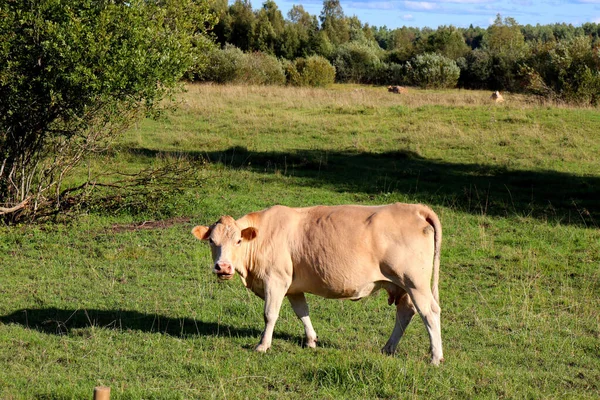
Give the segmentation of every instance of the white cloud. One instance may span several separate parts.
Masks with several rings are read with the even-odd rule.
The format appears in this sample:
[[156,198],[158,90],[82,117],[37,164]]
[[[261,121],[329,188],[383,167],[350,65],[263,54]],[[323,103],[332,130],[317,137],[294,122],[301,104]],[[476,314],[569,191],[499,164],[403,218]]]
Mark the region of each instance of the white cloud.
[[421,11],[429,11],[434,10],[438,8],[438,4],[431,2],[426,2],[408,1],[404,1],[404,4],[407,9]]
[[595,23],[600,24],[600,17],[599,17],[592,19],[592,20],[591,22]]
[[405,21],[410,21],[414,20],[414,16],[411,14],[405,14],[401,16],[401,19]]

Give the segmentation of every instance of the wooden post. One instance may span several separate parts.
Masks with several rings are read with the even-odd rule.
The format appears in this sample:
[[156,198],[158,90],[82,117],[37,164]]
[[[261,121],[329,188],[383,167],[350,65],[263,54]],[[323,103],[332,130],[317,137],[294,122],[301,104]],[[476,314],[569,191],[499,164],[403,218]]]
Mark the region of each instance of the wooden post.
[[99,386],[94,388],[94,391],[93,400],[110,400],[110,387],[103,386]]

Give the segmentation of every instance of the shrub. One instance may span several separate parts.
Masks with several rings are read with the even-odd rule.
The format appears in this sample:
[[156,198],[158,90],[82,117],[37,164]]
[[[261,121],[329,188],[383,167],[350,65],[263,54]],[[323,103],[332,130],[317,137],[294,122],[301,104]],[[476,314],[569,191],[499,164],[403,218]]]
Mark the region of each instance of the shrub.
[[581,36],[555,42],[535,44],[532,48],[532,55],[520,69],[521,82],[524,89],[535,94],[558,98],[570,103],[597,105],[600,100],[600,58],[598,54],[599,48],[595,47],[590,37]]
[[477,49],[470,52],[464,57],[459,58],[456,62],[460,69],[460,74],[458,83],[460,87],[474,89],[489,89],[489,80],[492,69],[492,60],[490,55],[486,50]]
[[241,67],[244,63],[245,54],[238,48],[232,45],[226,45],[225,49],[212,49],[208,55],[208,66],[195,78],[204,81],[209,81],[217,83],[226,83],[235,82],[238,78]]
[[276,57],[262,52],[255,52],[253,53],[245,54],[236,79],[237,83],[242,83],[258,85],[284,85],[286,81],[286,76],[282,65]]
[[8,215],[4,219],[13,223],[21,214],[38,215],[43,207],[48,213],[60,211],[63,180],[76,165],[91,153],[105,149],[112,139],[147,111],[155,108],[159,101],[175,87],[186,72],[203,57],[206,42],[194,40],[212,23],[206,4],[192,0],[166,0],[159,2],[136,0],[125,2],[74,0],[66,2],[59,0],[22,0],[3,2],[0,11],[0,215]]
[[376,70],[374,78],[373,83],[383,85],[406,85],[410,83],[407,78],[405,65],[394,63],[381,63]]
[[208,54],[209,65],[195,78],[202,81],[208,81],[218,83],[233,83],[263,85],[283,85],[286,81],[286,73],[280,61],[275,57],[262,52],[246,53],[232,45],[227,45],[222,49],[214,49]]
[[456,86],[460,74],[460,70],[455,61],[440,55],[433,53],[428,53],[415,56],[411,61],[407,63],[407,74],[412,84],[418,86],[425,88],[451,88]]
[[368,43],[358,42],[349,42],[338,47],[334,53],[333,58],[333,64],[336,69],[336,77],[339,82],[371,83],[374,79],[378,68],[381,62],[379,56],[381,50]]
[[288,82],[293,85],[300,86],[311,86],[315,87],[320,86],[325,86],[334,83],[335,79],[336,69],[323,57],[315,55],[307,58],[297,58],[294,62],[289,64],[286,74],[288,78]]

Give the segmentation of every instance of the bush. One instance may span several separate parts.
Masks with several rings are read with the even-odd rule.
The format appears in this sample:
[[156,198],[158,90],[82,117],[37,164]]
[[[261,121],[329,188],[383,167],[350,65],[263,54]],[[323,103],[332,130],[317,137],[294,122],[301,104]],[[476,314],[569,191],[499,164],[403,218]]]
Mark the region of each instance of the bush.
[[225,83],[235,82],[238,78],[241,67],[245,61],[245,54],[238,48],[232,45],[228,45],[223,49],[212,49],[208,55],[208,66],[195,78],[202,81],[207,81],[224,84]]
[[600,100],[600,59],[598,55],[599,48],[595,47],[590,37],[581,36],[548,43],[536,43],[532,48],[532,54],[520,70],[521,84],[526,91],[536,94],[559,99],[571,103],[597,105]]
[[470,52],[464,57],[459,58],[456,62],[460,69],[459,84],[460,87],[472,89],[490,89],[489,80],[492,70],[492,60],[490,55],[486,50],[477,49]]
[[379,56],[381,50],[368,43],[358,42],[349,42],[338,47],[334,53],[333,58],[333,64],[336,69],[336,79],[341,82],[368,83],[373,82],[375,78],[381,62]]
[[227,83],[249,84],[260,85],[283,85],[286,81],[286,74],[280,61],[275,57],[262,52],[246,53],[232,45],[227,45],[222,49],[214,49],[208,53],[208,66],[195,78],[202,81],[208,81],[222,84]]
[[456,86],[459,78],[460,70],[455,61],[440,55],[433,53],[428,53],[415,56],[407,65],[407,74],[412,84],[418,86],[425,88],[451,88]]
[[318,56],[313,56],[306,58],[298,58],[293,62],[289,62],[286,69],[286,75],[290,84],[297,86],[314,86],[312,87],[325,86],[334,83],[335,79],[336,69],[324,57]]
[[373,83],[383,85],[406,85],[410,83],[407,78],[405,65],[394,63],[381,63],[376,70],[374,79]]
[[276,57],[262,52],[253,52],[255,53],[245,54],[243,59],[244,61],[240,67],[236,81],[240,83],[259,85],[284,85],[286,81],[286,77],[282,65]]
[[195,40],[213,21],[206,4],[192,0],[166,0],[159,2],[136,0],[124,2],[77,0],[21,0],[4,2],[0,10],[0,215],[7,215],[5,221],[12,222],[25,213],[34,216],[44,207],[49,212],[60,212],[63,180],[76,165],[91,153],[105,149],[114,137],[150,110],[179,83],[184,74],[201,60],[205,50],[206,41]]

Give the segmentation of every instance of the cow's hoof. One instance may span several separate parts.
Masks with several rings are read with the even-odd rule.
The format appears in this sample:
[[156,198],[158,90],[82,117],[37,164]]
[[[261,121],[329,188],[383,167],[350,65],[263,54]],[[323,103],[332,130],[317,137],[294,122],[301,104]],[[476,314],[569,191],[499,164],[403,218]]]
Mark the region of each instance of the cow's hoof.
[[256,346],[254,350],[257,352],[264,353],[266,353],[269,348],[270,347],[262,344],[260,344]]
[[317,346],[317,341],[315,340],[311,340],[313,341],[308,341],[306,345],[309,348],[316,348]]
[[381,350],[382,353],[390,356],[394,354],[395,352],[395,348],[391,347],[393,346],[385,345]]
[[444,362],[444,358],[440,358],[438,359],[432,358],[431,363],[433,365],[438,366],[442,363]]

